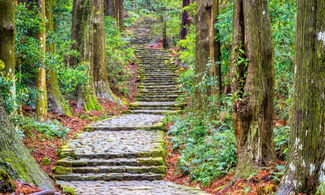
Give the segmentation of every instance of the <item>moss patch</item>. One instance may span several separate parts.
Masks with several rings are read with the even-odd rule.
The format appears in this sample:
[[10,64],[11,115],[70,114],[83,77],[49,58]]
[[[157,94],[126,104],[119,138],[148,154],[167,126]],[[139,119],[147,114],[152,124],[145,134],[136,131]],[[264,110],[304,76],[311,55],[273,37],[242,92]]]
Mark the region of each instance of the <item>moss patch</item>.
[[0,169],[0,193],[7,193],[14,192],[15,190],[15,188],[10,178],[9,174],[4,171]]
[[74,192],[74,188],[65,186],[62,186],[62,192],[65,194],[74,195],[75,193]]
[[71,174],[72,172],[72,168],[68,168],[60,166],[57,166],[53,168],[53,173],[57,174],[58,175],[64,175]]

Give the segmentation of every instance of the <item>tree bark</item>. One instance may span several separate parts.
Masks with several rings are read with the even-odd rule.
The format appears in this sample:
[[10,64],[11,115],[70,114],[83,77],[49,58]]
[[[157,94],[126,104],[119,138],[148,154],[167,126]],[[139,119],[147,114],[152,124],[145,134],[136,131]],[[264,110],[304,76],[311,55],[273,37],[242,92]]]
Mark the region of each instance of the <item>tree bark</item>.
[[0,96],[0,170],[2,170],[9,174],[13,179],[21,179],[26,182],[35,184],[37,186],[43,189],[50,189],[54,190],[55,188],[52,184],[51,179],[44,172],[39,166],[28,150],[23,144],[21,140],[17,135],[17,133],[14,127],[11,123],[7,114],[4,110],[2,102]]
[[[189,16],[188,12],[184,10],[182,14],[182,21],[181,26],[180,39],[182,40],[186,39],[187,33],[188,35],[189,20]],[[188,0],[183,0],[182,3],[183,1],[182,7],[184,8],[190,5],[190,1]]]
[[[325,89],[325,19],[325,2],[322,0],[309,1],[311,0],[298,0],[297,7],[296,46],[296,59],[294,88],[295,90],[293,100],[291,122],[291,127],[288,159],[285,176],[284,176],[277,194],[289,194],[291,191],[309,194],[315,194],[320,184],[325,184],[325,137],[324,133],[325,129],[325,99],[324,95]],[[324,194],[323,190],[318,194]]]
[[231,71],[232,77],[232,93],[234,97],[233,102],[233,125],[237,141],[238,153],[238,162],[235,173],[235,178],[246,178],[253,173],[259,170],[259,167],[274,159],[273,134],[273,114],[274,92],[274,74],[272,37],[270,21],[268,13],[267,0],[234,0],[234,23],[231,64],[232,63]]
[[106,16],[110,16],[116,18],[114,8],[114,1],[116,0],[104,0],[105,10],[105,14]]
[[[69,106],[65,100],[61,92],[56,72],[56,70],[50,69],[49,70],[49,81],[50,91],[54,99],[57,109],[65,114],[69,116],[72,116],[72,114]],[[54,0],[46,0],[46,14],[48,22],[47,23],[47,30],[50,31],[54,31],[53,18]],[[50,43],[47,49],[49,53],[54,54],[54,42]]]
[[44,27],[38,34],[38,38],[40,43],[41,53],[40,66],[38,69],[36,76],[36,87],[38,92],[38,96],[36,102],[36,108],[35,112],[36,118],[40,121],[44,121],[47,117],[48,108],[47,105],[47,96],[46,75],[46,71],[44,66],[46,51],[46,29],[45,31],[46,23],[46,13],[45,0],[38,0],[38,5],[40,9],[40,16],[42,19],[42,26]]
[[13,82],[13,84],[10,91],[11,91],[12,101],[13,105],[17,104],[16,103],[16,98],[15,75],[15,4],[16,4],[14,0],[0,0],[0,10],[1,8],[0,15],[0,71],[4,71],[6,76],[10,78]]
[[[93,57],[94,53],[93,44],[93,27],[92,23],[95,11],[94,4],[93,0],[75,0],[74,6],[75,5],[74,9],[72,33],[72,40],[75,40],[75,44],[73,47],[79,51],[79,61],[87,66],[88,83],[86,85],[77,87],[78,103],[79,108],[81,103],[80,100],[82,100],[85,108],[87,111],[92,110],[101,110],[101,107],[97,99],[95,92],[93,71],[94,61]],[[79,97],[83,94],[83,98]]]
[[193,102],[193,106],[194,110],[208,110],[209,103],[208,96],[213,96],[217,95],[217,85],[205,86],[204,82],[203,77],[207,76],[214,80],[216,79],[217,75],[216,63],[215,40],[215,32],[214,28],[216,13],[216,1],[202,0],[197,2],[197,13],[195,21],[196,25],[196,62],[194,70],[196,75],[194,80],[195,84]]
[[104,23],[104,6],[103,1],[99,0],[94,0],[95,13],[94,16],[93,21],[94,35],[93,48],[94,46],[93,53],[94,51],[93,57],[94,69],[93,74],[94,72],[94,81],[95,89],[97,97],[108,99],[113,101],[117,101],[116,97],[111,90],[108,79],[108,74],[106,58],[105,36]]

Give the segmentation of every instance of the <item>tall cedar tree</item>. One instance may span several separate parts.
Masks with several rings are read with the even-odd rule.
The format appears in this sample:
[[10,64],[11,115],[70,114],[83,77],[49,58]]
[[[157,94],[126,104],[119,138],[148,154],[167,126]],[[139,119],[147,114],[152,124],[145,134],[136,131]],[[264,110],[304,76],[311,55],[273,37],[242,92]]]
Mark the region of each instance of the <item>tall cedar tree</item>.
[[104,2],[101,0],[94,0],[94,4],[95,10],[93,20],[92,22],[94,31],[93,36],[93,53],[94,81],[95,89],[97,97],[103,98],[115,101],[118,99],[114,95],[110,88],[108,78],[108,74],[106,58],[105,38],[104,21]]
[[38,34],[38,37],[40,44],[41,51],[40,66],[38,69],[36,76],[36,86],[38,93],[37,99],[36,102],[36,107],[35,114],[37,119],[44,122],[47,117],[48,108],[47,105],[47,94],[46,75],[46,71],[44,63],[45,63],[46,47],[46,13],[45,0],[38,0],[38,4],[40,11],[40,16],[42,20],[42,24],[41,29]]
[[[72,114],[69,106],[63,96],[60,89],[56,71],[55,69],[50,68],[48,72],[49,74],[49,80],[48,80],[50,88],[50,92],[52,95],[55,103],[58,110],[61,111],[67,115],[71,116]],[[46,27],[48,31],[54,31],[53,11],[55,2],[55,0],[46,0],[46,9],[47,25]],[[49,53],[54,54],[54,44],[52,41],[48,46],[47,50],[48,52]]]
[[277,194],[288,194],[292,191],[301,192],[309,194],[315,194],[319,186],[325,183],[325,113],[325,32],[325,1],[321,0],[298,0],[297,7],[296,45],[296,61],[294,86],[295,90],[292,108],[291,127],[289,149],[289,153],[286,172]]
[[197,1],[196,27],[196,62],[194,70],[195,72],[195,84],[193,102],[194,107],[193,108],[197,111],[203,110],[207,110],[209,104],[208,100],[208,96],[214,96],[220,94],[219,90],[221,91],[219,82],[217,79],[218,84],[209,86],[207,89],[202,89],[202,85],[204,74],[208,71],[208,76],[214,80],[217,78],[217,74],[221,79],[221,72],[217,72],[217,68],[216,65],[219,60],[219,56],[216,56],[217,52],[219,49],[214,46],[218,46],[215,43],[216,32],[214,28],[217,16],[218,10],[218,1],[202,0]]
[[[0,94],[0,170],[4,171],[9,174],[13,179],[19,178],[27,182],[32,183],[44,189],[54,189],[50,179],[41,169],[17,135],[17,133],[14,127],[11,123],[2,103],[2,98]],[[15,70],[15,21],[15,0],[0,0],[0,27],[0,68],[13,75]]]
[[236,137],[238,150],[238,162],[235,173],[235,178],[246,178],[253,173],[259,170],[259,167],[274,159],[273,134],[273,114],[274,92],[274,74],[272,37],[270,21],[268,10],[268,0],[234,0],[232,53],[231,60],[232,65],[231,69],[233,102],[233,126]]
[[[93,69],[94,64],[93,63],[94,48],[93,47],[93,34],[94,34],[92,22],[93,20],[95,9],[93,0],[74,0],[73,5],[72,28],[72,39],[76,43],[72,47],[79,51],[79,63],[86,64],[87,68],[88,82],[84,86],[80,86],[77,88],[78,100],[78,104],[84,103],[85,110],[100,110],[102,109],[98,101],[95,93]],[[73,64],[71,64],[76,66],[77,60],[72,60]]]

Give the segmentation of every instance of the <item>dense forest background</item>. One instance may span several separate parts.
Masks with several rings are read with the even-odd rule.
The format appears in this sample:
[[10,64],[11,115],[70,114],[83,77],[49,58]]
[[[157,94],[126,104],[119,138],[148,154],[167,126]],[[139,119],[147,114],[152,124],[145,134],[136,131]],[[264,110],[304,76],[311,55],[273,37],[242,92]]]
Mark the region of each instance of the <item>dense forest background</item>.
[[[70,139],[88,123],[121,113],[137,97],[137,61],[132,38],[137,36],[133,30],[136,22],[145,17],[154,18],[161,22],[155,24],[148,47],[155,49],[165,49],[170,52],[172,61],[178,65],[179,82],[182,87],[182,96],[176,100],[181,105],[186,105],[183,112],[177,115],[167,115],[166,120],[168,153],[165,160],[168,166],[167,180],[186,185],[197,185],[211,193],[275,193],[276,189],[284,194],[293,190],[304,193],[324,193],[324,139],[322,135],[324,128],[324,81],[323,34],[320,34],[325,20],[321,18],[325,12],[325,5],[321,1],[295,0],[263,0],[250,2],[243,0],[167,0],[126,0],[92,1],[92,7],[81,6],[86,0],[63,0],[11,1],[7,3],[0,0],[0,9],[12,9],[11,13],[0,11],[0,24],[11,23],[13,33],[9,35],[3,29],[0,33],[7,41],[1,38],[0,61],[0,91],[3,125],[7,129],[12,129],[13,136],[24,143],[43,170],[49,175],[59,157],[61,144]],[[8,172],[8,157],[0,156],[0,168]],[[11,46],[10,54],[3,52]],[[305,29],[312,29],[312,36]],[[20,175],[10,174],[14,178]],[[4,140],[9,138],[4,134]]]

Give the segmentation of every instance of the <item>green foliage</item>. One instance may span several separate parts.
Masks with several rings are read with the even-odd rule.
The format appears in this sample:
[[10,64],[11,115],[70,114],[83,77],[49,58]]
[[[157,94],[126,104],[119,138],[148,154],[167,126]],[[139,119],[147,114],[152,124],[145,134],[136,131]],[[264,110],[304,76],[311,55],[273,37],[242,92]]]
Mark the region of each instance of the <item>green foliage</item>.
[[283,127],[275,127],[274,130],[274,136],[275,150],[276,154],[279,159],[284,160],[286,159],[286,154],[287,156],[289,138],[290,131],[290,127],[289,126],[285,126]]
[[0,101],[3,101],[5,107],[7,112],[10,113],[14,110],[16,109],[16,105],[14,103],[12,93],[11,93],[14,80],[11,79],[10,76],[8,76],[0,72]]
[[[114,91],[118,92],[125,96],[129,95],[129,93],[131,82],[131,77],[135,74],[134,70],[130,68],[130,63],[134,58],[134,49],[129,47],[128,46],[131,36],[126,36],[119,31],[116,25],[116,20],[109,16],[105,16],[105,25],[106,39],[105,37],[106,44],[106,48],[107,64],[108,68],[109,78],[113,86]],[[129,32],[124,32],[127,33]]]
[[235,137],[232,129],[231,116],[214,120],[202,114],[188,113],[190,114],[177,118],[175,124],[169,129],[168,134],[171,139],[171,143],[173,144],[173,149],[178,149],[181,155],[178,162],[179,169],[181,170],[184,175],[189,175],[193,181],[198,182],[204,185],[208,185],[213,181],[227,174],[231,170],[233,169],[237,162],[237,153]]
[[62,125],[56,120],[52,121],[49,121],[49,120],[44,123],[39,122],[32,118],[27,117],[22,119],[23,118],[18,117],[16,120],[17,123],[20,127],[26,136],[27,135],[31,133],[31,130],[35,130],[35,131],[45,135],[49,137],[52,137],[65,138],[66,134],[70,131]]

